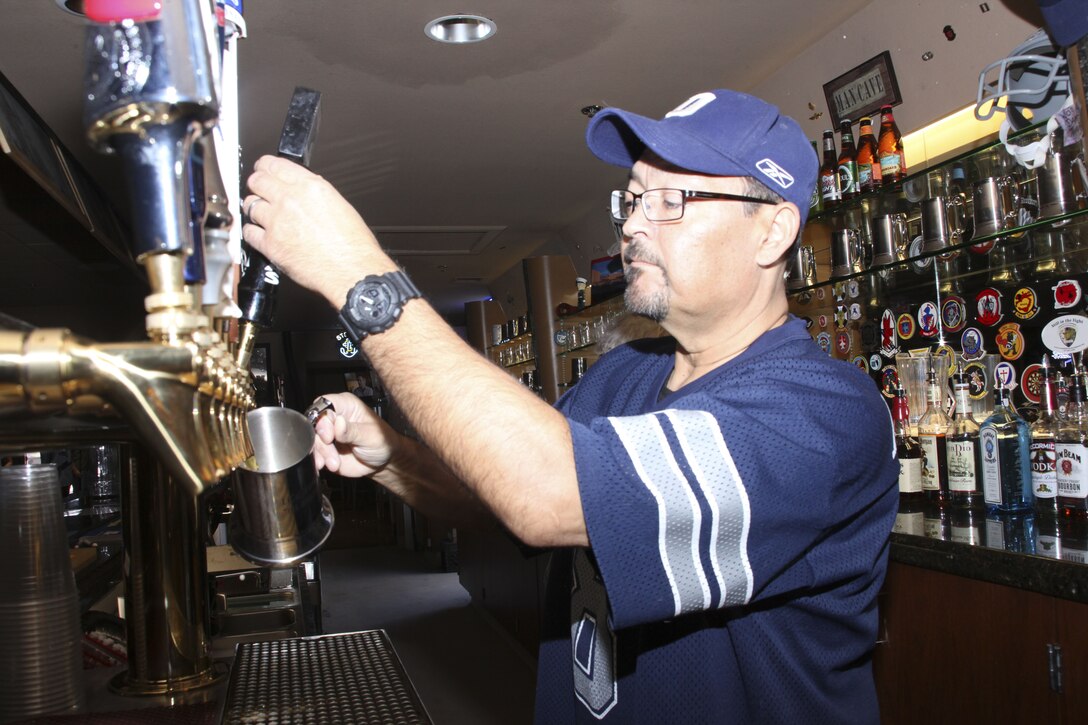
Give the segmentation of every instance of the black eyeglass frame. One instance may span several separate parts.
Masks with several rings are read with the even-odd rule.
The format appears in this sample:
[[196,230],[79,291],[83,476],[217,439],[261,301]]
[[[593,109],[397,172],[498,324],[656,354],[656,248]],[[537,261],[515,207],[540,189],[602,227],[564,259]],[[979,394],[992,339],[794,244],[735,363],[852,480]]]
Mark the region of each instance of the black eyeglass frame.
[[[615,189],[610,194],[610,202],[616,199],[617,194],[621,195],[632,194],[632,202],[637,202],[647,220],[656,223],[682,220],[687,201],[696,200],[719,200],[747,202],[770,205],[774,205],[781,202],[739,194],[711,192],[664,187],[662,188],[649,189],[637,194],[625,189]],[[678,217],[666,219],[650,219],[642,199],[645,194],[667,191],[681,192],[681,205]],[[610,215],[615,221],[624,222],[631,216],[621,217],[616,215],[614,211],[616,207],[615,203],[610,203]]]

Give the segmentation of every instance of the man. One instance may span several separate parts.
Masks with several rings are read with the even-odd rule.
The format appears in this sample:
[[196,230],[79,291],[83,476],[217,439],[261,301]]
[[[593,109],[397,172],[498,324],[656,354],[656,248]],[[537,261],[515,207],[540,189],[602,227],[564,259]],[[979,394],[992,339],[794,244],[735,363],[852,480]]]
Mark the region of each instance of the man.
[[[350,476],[370,475],[420,509],[490,515],[530,546],[555,547],[538,676],[538,723],[877,722],[878,714],[869,662],[876,635],[876,595],[885,573],[888,537],[895,514],[897,474],[890,415],[873,383],[852,366],[826,357],[787,310],[783,267],[803,225],[818,166],[810,145],[795,122],[755,97],[722,89],[697,95],[659,120],[607,108],[590,120],[587,145],[602,160],[631,169],[627,189],[611,192],[613,216],[622,223],[627,308],[659,322],[671,337],[620,346],[605,354],[553,410],[463,343],[424,301],[410,298],[393,324],[373,280],[357,286],[360,276],[397,272],[359,216],[327,183],[297,165],[265,156],[249,180],[247,239],[299,282],[323,294],[350,328],[369,315],[385,320],[359,344],[423,442],[398,437],[347,395],[330,396],[337,412],[318,422],[317,460],[331,471]],[[408,297],[415,292],[396,274],[381,295]]]

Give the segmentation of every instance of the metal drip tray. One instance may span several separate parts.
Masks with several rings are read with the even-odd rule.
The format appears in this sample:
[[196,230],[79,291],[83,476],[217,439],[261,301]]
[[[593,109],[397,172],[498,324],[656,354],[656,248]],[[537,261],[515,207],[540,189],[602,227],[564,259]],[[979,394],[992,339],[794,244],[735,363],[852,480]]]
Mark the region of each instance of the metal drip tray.
[[430,725],[431,721],[383,629],[361,632],[238,644],[220,721],[223,725],[364,724],[415,724]]

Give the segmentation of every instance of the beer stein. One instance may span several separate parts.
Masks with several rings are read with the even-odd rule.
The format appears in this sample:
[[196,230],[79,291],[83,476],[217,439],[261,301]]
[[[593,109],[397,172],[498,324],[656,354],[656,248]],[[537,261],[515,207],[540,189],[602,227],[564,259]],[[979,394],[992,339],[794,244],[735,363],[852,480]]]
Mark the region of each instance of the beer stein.
[[816,283],[816,265],[813,247],[805,245],[798,245],[796,252],[791,256],[786,268],[786,285],[788,290],[796,290]]
[[316,464],[312,449],[315,438],[313,426],[308,416],[293,410],[271,406],[247,412],[247,422],[256,455],[236,470],[232,486],[235,507],[230,519],[230,544],[241,556],[253,563],[276,567],[293,566],[316,551],[331,534],[334,518],[332,507],[321,491]]
[[995,244],[989,255],[989,285],[1017,284],[1023,280],[1023,274],[1019,267],[1015,248],[1008,244]]
[[832,262],[831,277],[834,278],[847,276],[861,271],[861,263],[863,251],[859,232],[855,229],[849,228],[834,231],[832,235],[831,248],[831,256]]
[[987,178],[975,183],[973,191],[973,201],[974,239],[985,237],[1015,226],[1020,202],[1020,194],[1015,180],[1009,176]]
[[[966,200],[963,195],[957,194],[947,198],[939,196],[924,199],[921,206],[922,253],[941,251],[958,243],[963,232],[965,214]],[[949,256],[955,256],[956,252]]]
[[908,234],[905,215],[901,213],[894,213],[877,217],[873,226],[873,258],[870,266],[876,266],[890,264],[904,259],[908,242]]
[[1078,166],[1084,186],[1088,189],[1088,182],[1083,161],[1077,157],[1069,161],[1063,157],[1063,132],[1058,128],[1049,135],[1050,146],[1044,163],[1036,172],[1040,219],[1044,219],[1063,215],[1082,208],[1085,193],[1078,194],[1074,192],[1072,166]]

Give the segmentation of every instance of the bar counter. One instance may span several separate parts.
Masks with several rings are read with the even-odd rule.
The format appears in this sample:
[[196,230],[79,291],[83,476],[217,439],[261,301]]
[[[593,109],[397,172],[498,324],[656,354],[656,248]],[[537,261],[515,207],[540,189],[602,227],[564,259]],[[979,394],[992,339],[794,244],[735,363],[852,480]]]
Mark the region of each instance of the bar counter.
[[1039,514],[1029,514],[1017,516],[989,514],[976,511],[949,514],[943,526],[935,514],[926,518],[925,535],[910,533],[892,533],[890,561],[962,577],[1003,585],[1082,603],[1088,602],[1088,519]]

